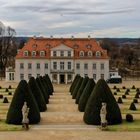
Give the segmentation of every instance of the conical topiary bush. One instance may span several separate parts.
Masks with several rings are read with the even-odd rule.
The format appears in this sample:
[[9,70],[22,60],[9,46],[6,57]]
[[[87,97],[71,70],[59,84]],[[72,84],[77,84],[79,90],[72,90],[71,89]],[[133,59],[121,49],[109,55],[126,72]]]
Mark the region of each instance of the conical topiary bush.
[[75,103],[78,104],[79,102],[80,96],[81,96],[83,91],[86,86],[86,85],[88,82],[89,78],[87,77],[85,77],[82,82],[80,87],[77,93]]
[[54,90],[53,85],[48,74],[45,75],[45,76],[51,89],[53,95]]
[[73,83],[72,87],[71,88],[71,92],[70,90],[71,94],[72,95],[75,88],[77,84],[77,83],[81,77],[80,75],[77,75],[76,78]]
[[120,110],[118,105],[110,89],[105,81],[106,80],[100,79],[95,86],[89,98],[85,109],[84,118],[84,122],[88,124],[99,125],[101,120],[100,117],[100,110],[102,106],[102,102],[105,102],[107,105],[107,113],[106,117],[108,124],[118,124],[122,122],[122,118]]
[[77,74],[74,79],[70,87],[69,91],[71,92],[76,81],[78,77],[78,74]]
[[49,88],[47,86],[46,82],[41,75],[39,78],[44,89],[45,91],[45,95],[46,93],[48,100],[50,97]]
[[36,81],[44,97],[46,104],[50,103],[49,102],[49,98],[48,93],[47,95],[44,87],[40,79],[39,79],[37,76]]
[[120,104],[124,103],[123,102],[121,97],[119,97],[117,102]]
[[85,109],[88,99],[89,98],[92,91],[95,85],[95,83],[93,79],[89,79],[86,85],[86,87],[85,87],[79,100],[78,109],[80,112],[84,112],[85,110]]
[[45,76],[42,77],[42,78],[44,81],[44,83],[46,87],[46,91],[49,95],[53,95],[53,92],[50,85],[47,77]]
[[137,110],[135,105],[133,101],[130,105],[129,110]]
[[15,91],[13,98],[8,111],[7,116],[6,123],[11,124],[21,124],[22,122],[22,108],[25,101],[27,102],[27,106],[30,108],[29,111],[28,117],[29,119],[29,123],[31,124],[35,124],[39,122],[40,120],[40,114],[38,106],[33,95],[32,94],[31,90],[30,90],[26,81],[24,80],[22,80],[19,84],[16,90]]
[[35,81],[34,77],[31,77],[28,83],[29,86],[32,92],[32,93],[34,96],[36,100],[38,107],[40,111],[41,112],[45,111],[47,109],[45,100],[43,95],[42,94],[42,93],[37,83],[36,84],[36,79]]
[[77,95],[79,89],[82,83],[83,79],[83,77],[80,77],[79,80],[78,80],[74,90],[73,91],[72,95],[72,99],[75,99]]

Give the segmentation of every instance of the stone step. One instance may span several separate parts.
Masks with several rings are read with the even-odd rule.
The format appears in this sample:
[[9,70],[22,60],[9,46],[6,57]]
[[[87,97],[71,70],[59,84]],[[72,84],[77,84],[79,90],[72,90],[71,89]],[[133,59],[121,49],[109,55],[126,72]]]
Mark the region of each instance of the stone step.
[[62,104],[51,104],[51,103],[47,105],[47,109],[48,107],[47,112],[58,112],[56,111],[65,112],[78,112],[78,108],[74,103],[70,104],[70,102],[67,102],[68,105],[66,107],[66,102]]
[[50,104],[75,104],[75,100],[70,99],[72,100],[68,99],[50,99],[49,102],[48,106]]
[[78,130],[76,129],[80,130],[84,130],[85,128],[85,130],[90,129],[96,130],[98,128],[96,126],[83,124],[79,125],[81,124],[78,125],[78,124],[73,125],[75,124],[70,125],[72,124],[66,125],[68,124],[61,124],[57,125],[50,124],[46,125],[33,125],[31,128],[31,129],[36,130],[41,129],[56,130]]
[[83,112],[77,112],[79,111],[75,112],[47,112],[49,111],[41,113],[41,119],[42,117],[40,124],[46,124],[51,123],[58,124],[56,123],[61,124],[59,123],[65,124],[63,123],[68,124],[66,123],[70,124],[73,123],[71,124],[77,123],[75,124],[83,123]]

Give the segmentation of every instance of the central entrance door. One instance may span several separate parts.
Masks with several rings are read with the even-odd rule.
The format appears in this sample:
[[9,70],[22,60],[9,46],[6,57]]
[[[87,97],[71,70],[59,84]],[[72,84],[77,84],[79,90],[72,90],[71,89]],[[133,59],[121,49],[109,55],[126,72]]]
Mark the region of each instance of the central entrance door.
[[65,83],[65,75],[64,74],[60,74],[60,83],[63,84]]

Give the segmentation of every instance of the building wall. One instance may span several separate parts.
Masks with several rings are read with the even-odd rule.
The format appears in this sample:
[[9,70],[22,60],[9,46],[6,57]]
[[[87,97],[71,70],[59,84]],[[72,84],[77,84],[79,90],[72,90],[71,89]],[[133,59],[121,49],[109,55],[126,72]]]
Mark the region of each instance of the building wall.
[[[84,78],[86,73],[89,78],[93,78],[93,74],[96,74],[96,78],[95,81],[96,81],[101,78],[101,74],[104,74],[104,78],[105,80],[109,78],[109,60],[107,59],[93,59],[95,60],[87,59],[67,59],[48,59],[50,60],[44,59],[26,59],[28,60],[22,59],[16,59],[16,69],[15,67],[16,76],[15,78],[18,83],[21,79],[20,78],[20,74],[24,74],[24,79],[27,80],[28,80],[28,74],[30,74],[35,77],[37,76],[37,74],[43,75],[47,74],[50,75],[51,81],[52,79],[52,74],[55,73],[67,73],[71,72],[73,76],[73,79],[76,74],[80,74]],[[60,62],[64,62],[64,70],[60,70]],[[54,70],[53,67],[53,62],[57,62],[57,70]],[[71,62],[71,70],[68,70],[68,62]],[[20,63],[23,63],[24,65],[24,69],[21,69],[20,67]],[[28,63],[30,63],[32,64],[32,68],[30,69],[28,69]],[[40,63],[40,69],[37,69],[36,67],[37,63]],[[48,69],[45,69],[44,67],[45,63],[48,63]],[[80,69],[78,69],[77,70],[76,65],[78,62],[80,65]],[[86,69],[84,68],[84,64],[88,64],[88,69]],[[104,64],[104,68],[102,71],[101,68],[101,64]],[[93,64],[96,64],[96,69],[93,69]]]

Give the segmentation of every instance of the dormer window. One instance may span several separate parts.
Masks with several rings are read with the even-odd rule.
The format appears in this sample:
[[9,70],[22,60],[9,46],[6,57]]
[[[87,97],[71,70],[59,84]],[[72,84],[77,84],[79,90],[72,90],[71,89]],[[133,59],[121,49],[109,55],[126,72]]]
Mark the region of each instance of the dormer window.
[[90,58],[93,54],[92,53],[92,51],[88,51],[88,55]]
[[45,51],[40,51],[40,56],[43,57],[45,56]]
[[35,48],[37,47],[37,44],[33,44],[32,47]]
[[86,46],[87,49],[91,49],[92,45],[89,44],[87,45]]
[[25,57],[29,55],[29,52],[28,51],[24,51],[24,54],[23,54]]
[[32,56],[36,56],[36,51],[32,51]]
[[80,57],[84,57],[84,51],[80,51],[80,55],[79,53]]
[[99,51],[96,52],[96,57],[100,57],[101,56],[101,52]]
[[46,48],[50,48],[52,46],[50,44],[46,44],[45,47]]
[[76,44],[72,47],[76,49],[80,46]]

